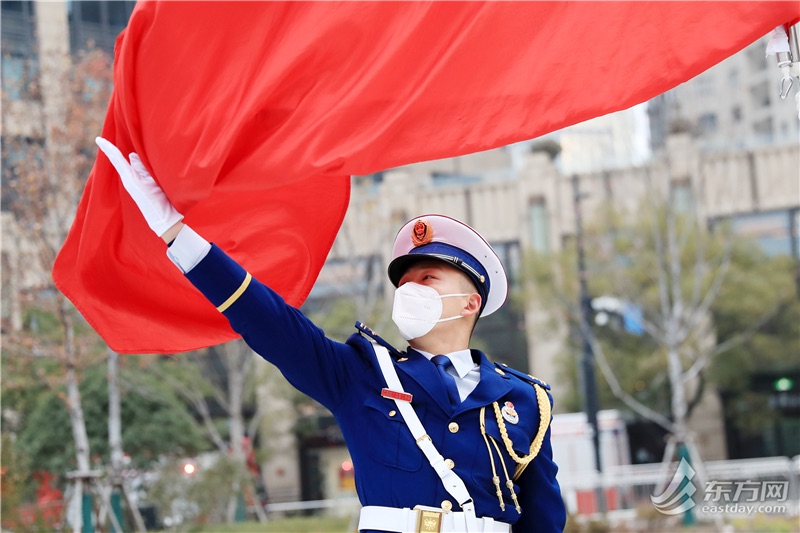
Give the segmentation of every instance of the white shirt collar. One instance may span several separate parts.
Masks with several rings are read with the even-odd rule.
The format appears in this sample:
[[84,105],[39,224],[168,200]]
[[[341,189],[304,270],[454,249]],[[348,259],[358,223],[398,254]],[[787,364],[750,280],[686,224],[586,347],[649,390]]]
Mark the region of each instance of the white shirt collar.
[[[472,359],[471,349],[465,349],[454,352],[445,354],[450,360],[459,377],[463,378],[477,366]],[[416,351],[420,353],[430,361],[434,355],[421,350],[415,349]]]

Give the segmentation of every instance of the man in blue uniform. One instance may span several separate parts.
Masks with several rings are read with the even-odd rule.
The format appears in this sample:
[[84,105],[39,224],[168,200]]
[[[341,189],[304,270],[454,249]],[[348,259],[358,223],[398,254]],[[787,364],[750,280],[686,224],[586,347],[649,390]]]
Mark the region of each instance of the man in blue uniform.
[[410,348],[399,352],[362,324],[345,343],[336,342],[220,250],[187,226],[134,153],[129,161],[109,142],[98,138],[97,143],[112,162],[151,228],[169,245],[167,253],[171,260],[230,322],[256,353],[277,366],[294,387],[328,407],[340,426],[353,461],[358,495],[363,506],[359,526],[360,531],[410,532],[415,531],[548,533],[564,530],[565,515],[550,444],[551,397],[547,383],[490,361],[481,351],[468,349],[476,319],[496,311],[506,300],[507,280],[500,260],[485,240],[468,225],[441,215],[425,215],[408,222],[397,234],[389,267],[389,278],[397,288],[392,317]]

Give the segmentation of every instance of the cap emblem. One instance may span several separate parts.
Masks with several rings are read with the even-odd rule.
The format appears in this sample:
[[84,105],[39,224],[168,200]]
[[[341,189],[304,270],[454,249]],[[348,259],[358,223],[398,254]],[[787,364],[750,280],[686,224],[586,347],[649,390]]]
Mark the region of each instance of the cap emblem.
[[433,238],[433,230],[429,224],[423,219],[418,219],[412,227],[412,237],[411,235],[412,242],[415,247],[430,243]]

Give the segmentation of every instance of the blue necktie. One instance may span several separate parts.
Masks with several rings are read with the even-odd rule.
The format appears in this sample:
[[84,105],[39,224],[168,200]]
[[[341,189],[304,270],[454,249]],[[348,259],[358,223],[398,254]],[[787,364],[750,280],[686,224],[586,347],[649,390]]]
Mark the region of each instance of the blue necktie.
[[452,363],[448,357],[444,355],[436,355],[430,360],[435,364],[447,391],[452,408],[458,406],[461,402],[456,383],[454,377],[447,372],[447,368],[452,366]]

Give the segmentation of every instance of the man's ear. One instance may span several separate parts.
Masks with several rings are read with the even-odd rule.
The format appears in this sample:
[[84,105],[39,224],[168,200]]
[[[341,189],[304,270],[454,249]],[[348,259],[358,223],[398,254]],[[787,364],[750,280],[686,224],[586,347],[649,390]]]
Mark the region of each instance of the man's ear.
[[476,293],[471,293],[463,310],[461,314],[466,317],[476,315],[480,312],[482,300],[480,295]]

